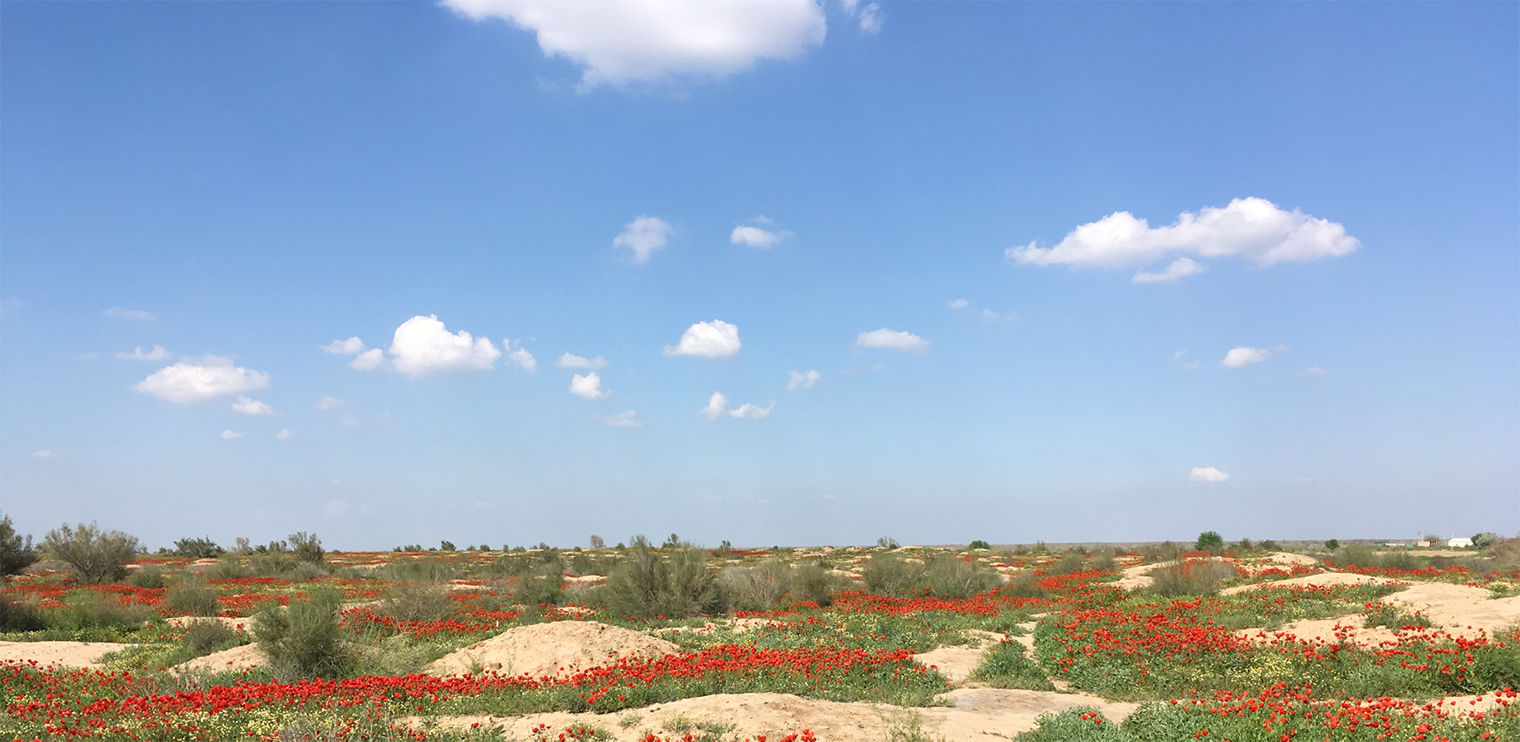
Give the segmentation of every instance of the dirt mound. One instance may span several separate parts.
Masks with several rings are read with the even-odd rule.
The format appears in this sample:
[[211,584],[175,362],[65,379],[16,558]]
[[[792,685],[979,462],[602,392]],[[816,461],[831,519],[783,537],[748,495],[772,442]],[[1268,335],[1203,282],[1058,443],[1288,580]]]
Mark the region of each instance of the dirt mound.
[[1417,583],[1404,590],[1385,597],[1385,601],[1419,611],[1436,625],[1455,633],[1465,633],[1465,629],[1493,631],[1520,620],[1520,596],[1493,599],[1487,589],[1444,583]]
[[255,618],[251,617],[214,617],[192,616],[167,617],[166,623],[173,626],[182,628],[204,623],[220,623],[233,630],[248,633],[252,632]]
[[1364,628],[1362,616],[1348,615],[1336,618],[1320,619],[1305,619],[1289,623],[1278,629],[1271,630],[1255,628],[1242,629],[1235,632],[1236,636],[1248,639],[1259,644],[1273,644],[1295,640],[1312,643],[1338,644],[1344,636],[1346,642],[1366,647],[1375,647],[1387,642],[1396,642],[1398,637],[1392,630],[1382,627]]
[[807,729],[827,742],[879,742],[917,716],[923,727],[936,737],[959,741],[1004,740],[1034,728],[1039,714],[1083,706],[1096,706],[1115,722],[1124,718],[1136,708],[1136,704],[1109,702],[1084,694],[982,688],[955,690],[940,697],[952,706],[915,709],[880,704],[831,702],[775,693],[713,695],[658,704],[617,714],[618,724],[610,724],[608,715],[553,713],[504,718],[475,716],[445,717],[439,720],[446,728],[467,729],[473,724],[505,730],[508,736],[528,737],[539,724],[555,730],[586,724],[609,730],[617,742],[637,742],[650,730],[662,735],[703,724],[719,724],[727,728],[726,737],[743,738],[765,734],[775,738]]
[[1259,561],[1291,566],[1301,565],[1302,566],[1315,566],[1320,562],[1313,557],[1307,555],[1288,552],[1274,552],[1267,557]]
[[68,667],[95,668],[100,666],[100,659],[106,654],[135,646],[131,644],[103,642],[44,641],[26,642],[0,641],[0,662],[19,662],[26,663],[34,661],[40,665],[60,665]]
[[475,666],[481,670],[534,677],[553,676],[581,669],[607,665],[623,658],[655,658],[681,651],[677,645],[636,631],[589,621],[560,621],[513,628],[499,635],[456,651],[428,665],[426,673],[443,676],[470,673]]
[[213,653],[170,667],[170,671],[178,673],[197,671],[219,672],[230,670],[240,670],[267,664],[267,659],[256,644],[248,644]]
[[1005,635],[975,629],[967,631],[970,641],[964,645],[950,645],[938,647],[932,650],[915,654],[914,659],[919,663],[937,670],[949,681],[954,684],[959,684],[967,680],[973,671],[979,666],[987,649],[1003,640]]
[[1295,578],[1236,586],[1221,591],[1220,595],[1231,595],[1258,589],[1277,587],[1310,586],[1375,584],[1386,584],[1403,585],[1408,583],[1384,577],[1337,572],[1329,572]]

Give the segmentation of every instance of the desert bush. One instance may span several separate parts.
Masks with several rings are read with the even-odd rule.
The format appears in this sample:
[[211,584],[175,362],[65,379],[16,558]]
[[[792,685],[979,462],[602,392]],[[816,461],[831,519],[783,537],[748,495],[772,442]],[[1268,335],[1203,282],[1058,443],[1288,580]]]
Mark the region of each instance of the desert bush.
[[1153,584],[1150,589],[1151,593],[1165,597],[1216,595],[1223,580],[1237,575],[1235,568],[1220,561],[1210,560],[1208,561],[1191,561],[1167,566],[1152,571]]
[[216,616],[220,609],[217,592],[197,579],[178,579],[165,591],[164,600],[165,606],[176,613],[192,616]]
[[925,572],[926,591],[940,598],[957,599],[989,591],[1001,585],[1001,580],[995,571],[970,561],[963,561],[951,554],[938,554],[927,561]]
[[845,579],[831,574],[821,563],[814,561],[796,565],[793,569],[791,595],[794,600],[811,602],[823,607],[830,605],[834,594],[845,589]]
[[1050,598],[1050,593],[1040,583],[1037,577],[1031,574],[1024,574],[1013,580],[999,589],[999,594],[1010,598]]
[[9,516],[4,516],[0,521],[0,577],[19,573],[27,567],[36,562],[38,558],[30,536],[23,537],[16,532]]
[[1324,546],[1326,550],[1334,551],[1340,548],[1340,542],[1336,539],[1332,538],[1325,541]]
[[1207,531],[1200,534],[1195,542],[1194,551],[1205,551],[1214,554],[1221,554],[1224,550],[1224,542],[1220,534],[1215,531]]
[[312,590],[306,598],[293,601],[283,608],[272,601],[264,604],[255,615],[254,634],[260,648],[270,660],[272,671],[282,679],[334,678],[343,675],[354,663],[354,657],[341,639],[338,612],[341,602],[341,592],[325,586]]
[[1376,565],[1386,569],[1412,570],[1421,568],[1420,560],[1414,554],[1403,551],[1376,555]]
[[549,568],[542,568],[517,576],[517,584],[513,591],[513,597],[519,603],[530,608],[543,605],[554,605],[563,602],[563,581],[559,572]]
[[778,605],[783,597],[791,591],[792,568],[778,559],[767,559],[752,567],[727,567],[719,575],[718,584],[728,604],[737,610],[766,610]]
[[166,583],[163,571],[156,566],[148,565],[130,572],[126,580],[129,585],[140,588],[153,589],[163,588]]
[[1487,548],[1488,557],[1490,558],[1493,569],[1506,572],[1520,569],[1520,538],[1509,538],[1496,541]]
[[1248,553],[1254,550],[1255,546],[1249,538],[1242,538],[1234,547],[1235,550],[1240,553]]
[[71,631],[94,629],[134,628],[159,619],[159,614],[147,606],[122,602],[114,597],[90,591],[77,591],[64,597],[62,606],[45,611],[42,615],[49,628]]
[[184,634],[183,642],[193,657],[199,657],[236,646],[241,643],[235,631],[223,623],[215,621],[207,621],[194,623]]
[[0,595],[0,632],[18,632],[37,631],[45,629],[47,625],[36,605],[30,602],[15,600]]
[[895,549],[899,547],[898,542],[893,538],[889,536],[882,536],[884,537],[879,537],[876,543],[877,547],[885,549]]
[[1060,560],[1049,569],[1049,573],[1053,575],[1061,575],[1074,574],[1080,572],[1085,571],[1086,567],[1085,561],[1082,555],[1076,552],[1068,551],[1063,554]]
[[321,564],[303,561],[298,561],[284,576],[293,582],[306,582],[326,577],[330,572]]
[[243,578],[249,575],[249,570],[243,566],[241,561],[238,557],[231,554],[225,554],[216,563],[206,570],[205,575],[208,579],[218,580],[235,579]]
[[455,616],[458,610],[451,585],[440,582],[400,582],[392,586],[376,608],[376,613],[402,621],[440,621]]
[[287,552],[268,550],[256,551],[248,558],[248,568],[254,577],[283,577],[296,567],[297,562],[293,555]]
[[67,524],[46,533],[41,547],[53,557],[68,564],[79,582],[94,584],[116,581],[126,576],[125,564],[133,558],[139,547],[138,539],[120,531],[105,531],[93,524],[72,527]]
[[989,550],[993,547],[986,541],[981,539],[977,539],[970,542],[967,547],[968,550],[976,550],[980,549],[985,550]]
[[1273,540],[1268,539],[1262,541],[1257,545],[1260,550],[1271,552],[1277,552],[1282,550],[1279,544]]
[[1117,565],[1113,551],[1106,551],[1094,556],[1088,568],[1094,570],[1112,572],[1117,571]]
[[201,538],[183,538],[175,541],[174,552],[177,556],[196,559],[220,557],[225,551],[216,542],[207,537]]
[[714,579],[707,573],[705,553],[692,547],[676,547],[663,556],[651,547],[646,538],[636,537],[619,565],[610,572],[603,594],[609,608],[615,615],[648,618],[662,615],[668,618],[687,617],[718,608],[720,597],[714,587]]
[[862,570],[865,586],[872,593],[899,597],[907,595],[922,585],[924,578],[924,569],[918,564],[909,563],[896,553],[878,553],[866,562]]
[[1149,545],[1142,550],[1142,555],[1147,562],[1159,562],[1172,561],[1179,558],[1183,550],[1181,546],[1171,541],[1165,541],[1159,544]]
[[320,540],[315,533],[297,532],[288,537],[288,542],[295,558],[299,562],[315,564],[321,564],[324,560],[324,551]]
[[1338,547],[1332,557],[1335,563],[1340,566],[1357,566],[1376,567],[1381,566],[1379,557],[1371,546],[1364,544],[1346,544]]
[[1053,685],[1043,670],[1027,656],[1023,645],[1013,641],[1004,641],[990,648],[983,654],[981,664],[972,672],[972,678],[998,688],[1046,690],[1055,690]]

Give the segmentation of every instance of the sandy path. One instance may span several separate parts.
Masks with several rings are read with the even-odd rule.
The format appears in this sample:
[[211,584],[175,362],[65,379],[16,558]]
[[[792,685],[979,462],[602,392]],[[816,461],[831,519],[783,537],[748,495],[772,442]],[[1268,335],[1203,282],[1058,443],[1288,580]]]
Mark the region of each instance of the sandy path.
[[0,641],[0,662],[34,662],[40,665],[50,665],[55,664],[70,667],[96,668],[104,655],[137,645],[122,643],[100,642],[47,641],[25,642]]

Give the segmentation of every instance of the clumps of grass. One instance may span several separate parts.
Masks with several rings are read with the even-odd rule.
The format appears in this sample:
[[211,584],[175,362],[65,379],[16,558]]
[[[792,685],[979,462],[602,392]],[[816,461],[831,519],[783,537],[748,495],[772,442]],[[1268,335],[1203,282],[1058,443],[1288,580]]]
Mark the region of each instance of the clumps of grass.
[[834,594],[846,588],[845,579],[830,573],[821,563],[815,561],[794,565],[792,573],[791,595],[794,600],[811,602],[823,607],[830,605]]
[[1151,572],[1153,582],[1150,593],[1164,597],[1199,596],[1217,595],[1222,580],[1237,576],[1238,572],[1234,567],[1221,561],[1208,560],[1206,561],[1187,561],[1162,567]]
[[255,615],[254,634],[260,648],[271,661],[271,668],[280,679],[332,678],[344,675],[356,663],[353,654],[341,639],[338,612],[341,602],[341,592],[324,586],[314,590],[304,599],[294,601],[282,608],[273,602],[265,603]]
[[62,606],[45,611],[42,615],[49,628],[67,631],[85,631],[95,629],[131,629],[160,619],[159,614],[147,606],[122,602],[113,596],[104,595],[91,591],[77,591],[65,597]]
[[177,613],[190,616],[216,616],[220,609],[217,592],[197,579],[179,579],[165,591],[164,606]]
[[163,571],[154,565],[148,565],[132,571],[128,576],[126,580],[128,584],[134,587],[149,589],[164,588],[166,581]]
[[224,554],[216,563],[206,570],[205,575],[208,579],[217,580],[239,579],[249,576],[250,572],[242,563],[241,558],[233,554]]
[[721,607],[721,596],[715,586],[715,579],[707,573],[705,552],[687,545],[672,548],[662,555],[644,537],[636,537],[618,566],[610,572],[601,596],[614,615],[621,617],[651,618],[661,616],[668,618],[682,618],[712,612]]
[[1066,551],[1061,557],[1059,561],[1048,570],[1051,575],[1065,575],[1078,573],[1086,570],[1085,558],[1082,554],[1074,551]]
[[920,713],[915,710],[901,712],[894,718],[890,719],[884,736],[884,742],[947,742],[946,738],[934,735],[925,727]]
[[897,553],[887,552],[873,555],[862,568],[862,575],[866,589],[875,594],[902,597],[910,594],[923,583],[924,569],[920,563],[907,561]]
[[1429,627],[1433,624],[1424,614],[1413,612],[1402,606],[1385,602],[1375,602],[1369,604],[1362,624],[1366,627],[1384,627],[1394,630],[1398,630],[1408,627]]
[[981,664],[974,670],[971,677],[996,688],[1047,690],[1054,690],[1054,686],[1046,675],[1033,660],[1026,656],[1024,645],[1017,642],[1003,641],[987,650],[983,655]]
[[402,582],[392,586],[376,608],[376,613],[402,621],[417,621],[426,622],[439,621],[456,616],[458,609],[450,584],[438,582]]
[[990,591],[1000,586],[1003,582],[996,572],[973,561],[964,561],[951,554],[939,554],[930,558],[926,565],[924,579],[924,592],[938,597],[950,599],[959,599]]
[[1046,599],[1050,597],[1050,593],[1040,583],[1039,579],[1034,574],[1024,573],[999,589],[999,594],[1006,597],[1017,598],[1037,598]]
[[777,559],[767,559],[752,567],[727,567],[720,574],[718,581],[719,587],[732,607],[739,610],[766,610],[778,605],[784,596],[790,592],[792,579],[792,567]]
[[1134,737],[1121,730],[1119,726],[1105,719],[1098,710],[1086,707],[1079,707],[1056,713],[1041,714],[1037,719],[1037,727],[1014,738],[1015,742],[1133,742]]
[[190,655],[185,660],[203,656],[234,647],[243,644],[242,640],[234,630],[219,621],[205,621],[193,623],[183,636],[184,652]]

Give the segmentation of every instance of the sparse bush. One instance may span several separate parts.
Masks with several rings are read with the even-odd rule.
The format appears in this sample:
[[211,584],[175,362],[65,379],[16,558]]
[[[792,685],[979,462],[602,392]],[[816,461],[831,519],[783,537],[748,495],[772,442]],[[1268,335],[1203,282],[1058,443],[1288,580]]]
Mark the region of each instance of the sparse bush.
[[876,543],[877,547],[887,549],[895,549],[899,547],[898,542],[893,538],[889,536],[879,537]]
[[317,564],[323,563],[324,553],[320,538],[315,534],[309,534],[305,532],[296,532],[287,538],[295,559],[299,562]]
[[592,534],[589,539],[590,548],[595,549],[600,549],[605,547],[605,540],[600,535]]
[[354,658],[341,639],[338,612],[341,602],[341,592],[324,586],[312,591],[305,599],[297,600],[282,608],[272,601],[264,604],[256,614],[254,631],[259,647],[269,659],[276,676],[285,679],[334,678],[342,675],[354,664]]
[[907,595],[922,585],[925,573],[921,565],[909,563],[896,553],[877,553],[866,562],[862,570],[865,586],[872,593],[899,597]]
[[1262,541],[1258,544],[1258,548],[1264,551],[1273,552],[1277,552],[1282,550],[1278,543],[1271,539]]
[[748,568],[733,566],[725,568],[719,576],[719,586],[730,605],[738,610],[766,610],[776,606],[791,589],[792,577],[792,568],[778,559],[767,559],[756,565]]
[[1179,558],[1183,550],[1181,546],[1171,541],[1165,541],[1159,544],[1155,544],[1145,547],[1141,552],[1146,562],[1163,562],[1175,560]]
[[262,551],[257,551],[249,557],[248,566],[254,576],[263,577],[282,577],[295,568],[297,561],[289,552],[268,550]]
[[968,545],[968,550],[976,550],[980,549],[985,550],[989,550],[993,547],[986,541],[981,539],[971,541]]
[[[457,572],[455,565],[443,559],[435,557],[422,557],[394,561],[374,571],[376,578],[396,582],[446,582],[455,578]],[[495,564],[499,568],[515,558],[509,555],[501,557]]]
[[156,566],[148,565],[131,571],[126,580],[128,584],[134,587],[149,589],[163,588],[166,583],[162,570]]
[[999,590],[999,594],[1012,598],[1049,598],[1051,594],[1040,583],[1038,579],[1032,574],[1025,574],[1003,586]]
[[1333,556],[1334,562],[1340,566],[1359,566],[1376,567],[1381,566],[1379,557],[1371,546],[1364,544],[1346,544],[1338,548]]
[[1402,606],[1385,602],[1375,602],[1370,605],[1363,622],[1364,627],[1386,627],[1390,629],[1397,630],[1410,626],[1428,627],[1432,625],[1430,620],[1423,614],[1412,612]]
[[11,518],[5,515],[0,521],[0,577],[19,573],[24,569],[37,561],[37,555],[30,536],[23,537],[15,531]]
[[1172,598],[1183,596],[1205,596],[1217,594],[1222,580],[1238,575],[1235,568],[1221,561],[1209,560],[1207,561],[1189,561],[1160,568],[1152,571],[1153,584],[1150,591],[1154,594]]
[[75,576],[81,583],[96,584],[117,581],[126,576],[125,564],[133,558],[139,547],[138,539],[120,531],[104,531],[93,524],[72,527],[67,524],[47,533],[42,544],[43,549],[53,557],[70,565]]
[[560,572],[550,567],[546,567],[518,576],[518,583],[513,593],[514,599],[525,606],[531,608],[543,605],[552,605],[560,603],[563,598],[563,590]]
[[30,602],[15,600],[5,596],[0,596],[0,632],[21,632],[44,630],[47,625],[36,605]]
[[1253,551],[1255,546],[1249,538],[1243,538],[1234,547],[1237,552],[1246,553]]
[[1068,551],[1064,553],[1059,561],[1050,568],[1049,573],[1053,575],[1062,575],[1073,574],[1084,571],[1086,568],[1085,561],[1081,555],[1075,552]]
[[831,574],[819,562],[808,562],[797,565],[793,568],[791,593],[794,600],[811,602],[823,607],[831,605],[833,594],[843,589],[842,583],[843,579]]
[[1483,532],[1474,535],[1471,539],[1474,547],[1478,549],[1483,549],[1500,540],[1499,536],[1492,532]]
[[61,607],[50,609],[43,613],[43,620],[52,628],[68,631],[77,631],[93,629],[133,628],[160,619],[159,614],[147,606],[122,602],[114,597],[90,591],[79,591],[66,596]]
[[216,564],[212,565],[205,573],[207,578],[215,580],[238,579],[248,576],[249,572],[242,564],[239,558],[231,554],[226,554],[221,557]]
[[240,640],[235,631],[219,621],[195,622],[186,632],[183,641],[195,658],[240,645]]
[[1113,551],[1106,551],[1095,556],[1089,566],[1089,569],[1109,572],[1113,572],[1117,571],[1117,565]]
[[453,597],[453,590],[449,584],[440,582],[400,582],[390,588],[376,609],[377,613],[402,621],[439,621],[453,617],[459,609]]
[[198,559],[219,557],[225,552],[217,543],[206,536],[205,538],[183,538],[176,541],[174,551],[177,556]]
[[925,578],[927,592],[938,597],[950,599],[958,599],[989,591],[1001,585],[1001,581],[996,572],[973,562],[962,560],[951,554],[940,554],[931,558],[926,565]]
[[706,556],[700,550],[688,547],[675,548],[662,558],[643,537],[637,537],[619,565],[609,573],[604,595],[612,612],[619,617],[627,616],[647,618],[658,616],[673,618],[693,616],[716,607],[720,597],[714,587],[714,580],[706,571]]
[[447,551],[451,552],[456,550],[455,544],[451,541],[445,539],[440,542],[439,551]]
[[1511,571],[1520,569],[1520,538],[1510,538],[1497,541],[1490,545],[1487,550],[1488,555],[1492,562],[1493,568],[1502,571]]
[[1215,554],[1223,553],[1224,549],[1224,542],[1220,534],[1215,531],[1207,531],[1200,534],[1197,539],[1194,546],[1194,551],[1203,551]]
[[284,576],[293,582],[306,582],[326,577],[329,573],[325,567],[318,563],[299,561]]
[[179,579],[165,591],[164,606],[177,613],[190,616],[216,616],[220,609],[217,592],[198,580],[192,579]]

